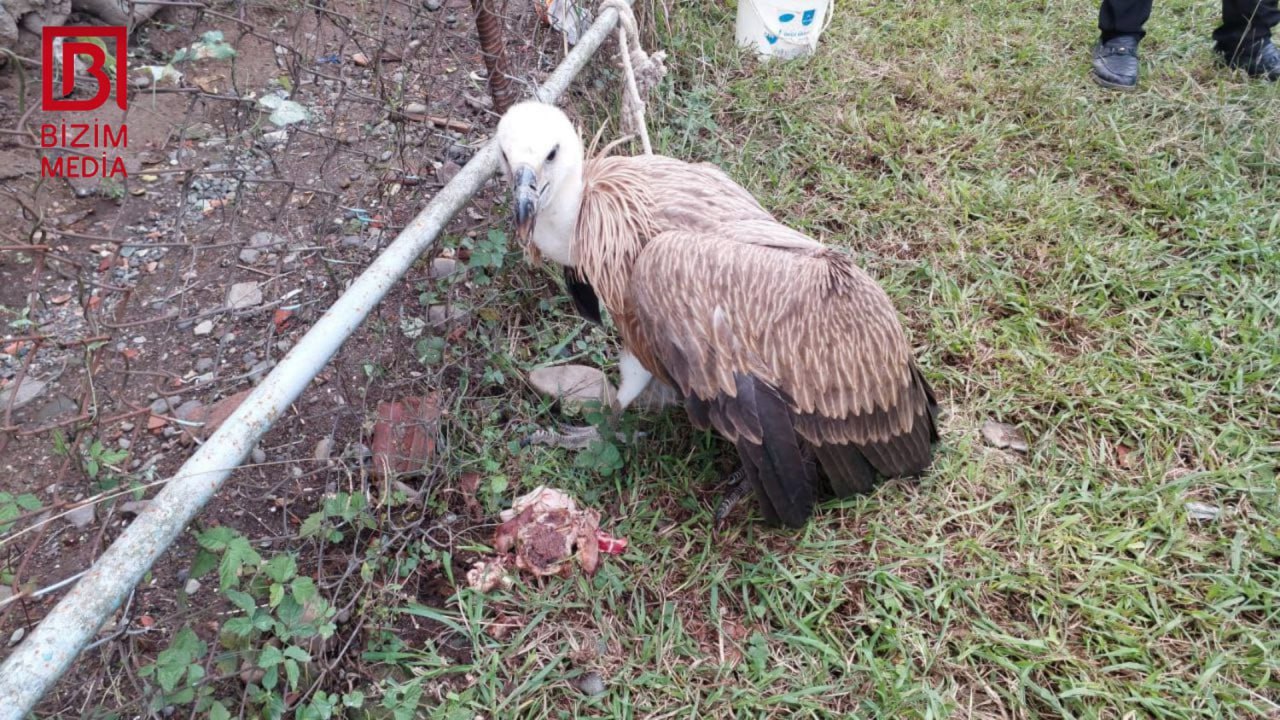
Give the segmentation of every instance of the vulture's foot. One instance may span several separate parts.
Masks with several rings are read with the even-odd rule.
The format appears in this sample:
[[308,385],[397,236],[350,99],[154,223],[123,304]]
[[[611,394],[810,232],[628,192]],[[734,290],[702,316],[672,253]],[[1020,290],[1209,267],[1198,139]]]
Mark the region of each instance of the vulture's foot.
[[536,445],[544,445],[575,450],[585,449],[601,437],[598,428],[592,425],[584,426],[570,426],[562,432],[552,429],[539,430],[528,436],[521,441],[521,446]]
[[753,492],[753,488],[746,478],[745,469],[740,466],[727,477],[728,489],[716,507],[713,520],[713,534],[718,535],[726,527],[728,517],[739,503]]

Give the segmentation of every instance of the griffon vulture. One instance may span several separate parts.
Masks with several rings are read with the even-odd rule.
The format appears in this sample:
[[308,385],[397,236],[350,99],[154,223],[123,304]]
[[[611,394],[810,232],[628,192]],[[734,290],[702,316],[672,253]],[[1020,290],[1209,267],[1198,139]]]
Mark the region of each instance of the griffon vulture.
[[[711,427],[735,444],[742,463],[738,472],[753,488],[768,523],[800,527],[809,519],[820,487],[818,465],[837,496],[870,491],[878,474],[889,477],[917,475],[931,463],[937,407],[934,395],[917,366],[894,307],[882,289],[847,256],[781,224],[717,167],[657,156],[585,158],[580,135],[563,111],[545,103],[527,102],[512,107],[501,119],[496,136],[511,185],[516,237],[531,259],[546,258],[562,266],[578,312],[599,323],[601,301],[619,328],[624,348],[616,408],[625,409],[655,377],[677,390],[695,426]],[[743,491],[731,491],[717,512],[717,525]]]

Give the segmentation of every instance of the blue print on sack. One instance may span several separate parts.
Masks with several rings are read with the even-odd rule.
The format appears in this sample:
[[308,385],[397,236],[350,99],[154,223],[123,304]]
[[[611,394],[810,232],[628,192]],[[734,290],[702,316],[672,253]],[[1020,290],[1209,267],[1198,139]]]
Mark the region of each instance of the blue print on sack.
[[776,44],[778,37],[770,34],[765,36],[766,40],[771,45]]
[[815,15],[816,11],[812,9],[803,12],[801,21],[803,26],[809,26],[813,22]]
[[792,13],[784,13],[779,16],[779,22],[784,23],[788,23],[792,21],[796,16]]

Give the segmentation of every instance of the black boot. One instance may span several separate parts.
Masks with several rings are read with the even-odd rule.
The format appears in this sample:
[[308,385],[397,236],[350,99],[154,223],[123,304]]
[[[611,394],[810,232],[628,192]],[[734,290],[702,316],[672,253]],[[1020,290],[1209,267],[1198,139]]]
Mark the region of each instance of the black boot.
[[1139,74],[1139,60],[1137,50],[1139,39],[1133,36],[1125,35],[1111,38],[1096,45],[1093,50],[1092,68],[1091,77],[1101,86],[1114,89],[1129,90],[1136,88]]
[[1248,45],[1242,46],[1232,52],[1219,48],[1218,52],[1225,63],[1230,67],[1244,70],[1252,77],[1265,79],[1274,82],[1280,79],[1280,50],[1274,45],[1270,39],[1263,39]]

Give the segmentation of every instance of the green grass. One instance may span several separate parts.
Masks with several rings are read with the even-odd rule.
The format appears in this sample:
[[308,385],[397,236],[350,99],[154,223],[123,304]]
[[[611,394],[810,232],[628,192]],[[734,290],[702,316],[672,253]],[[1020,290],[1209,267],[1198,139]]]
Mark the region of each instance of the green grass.
[[[1216,67],[1208,45],[1217,5],[1180,0],[1157,4],[1144,54],[1142,89],[1132,96],[1102,92],[1085,77],[1097,10],[1093,2],[841,3],[816,59],[761,66],[732,47],[733,9],[710,3],[676,3],[659,36],[675,70],[648,107],[659,152],[719,163],[788,223],[852,250],[881,281],[906,317],[922,363],[949,411],[935,468],[920,482],[892,482],[868,497],[825,505],[809,528],[794,534],[770,530],[743,515],[719,544],[709,538],[710,511],[732,451],[711,436],[692,432],[680,414],[632,419],[652,435],[628,449],[622,476],[602,477],[574,466],[571,452],[541,449],[512,452],[496,431],[471,444],[477,458],[498,459],[513,478],[509,496],[545,482],[566,488],[602,511],[605,526],[632,542],[623,559],[609,558],[596,576],[529,584],[484,598],[464,589],[442,608],[423,611],[471,646],[469,662],[446,664],[431,641],[413,650],[407,662],[441,716],[472,717],[938,717],[1215,718],[1280,716],[1280,512],[1277,495],[1280,352],[1280,89]],[[562,301],[510,329],[515,365],[532,366],[576,326]],[[1032,442],[1026,456],[987,447],[977,429],[989,418],[1020,425]],[[587,699],[570,686],[574,677],[590,670],[606,678],[607,693]],[[1193,500],[1222,509],[1213,522],[1188,517]],[[509,620],[519,628],[498,641],[485,628]],[[606,336],[595,330],[582,335],[598,348]]]

